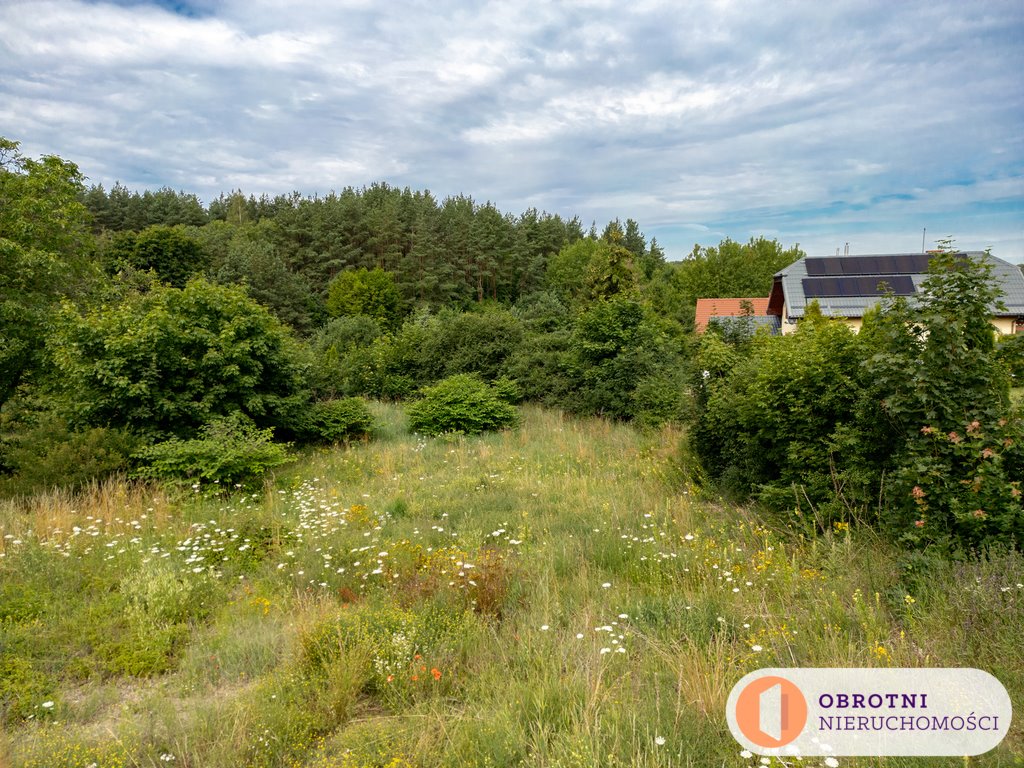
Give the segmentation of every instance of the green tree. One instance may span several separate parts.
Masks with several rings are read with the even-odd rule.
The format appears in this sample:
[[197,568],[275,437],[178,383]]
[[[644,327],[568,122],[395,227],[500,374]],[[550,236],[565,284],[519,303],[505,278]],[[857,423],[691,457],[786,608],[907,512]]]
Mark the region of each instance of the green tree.
[[363,315],[375,319],[385,327],[391,329],[397,328],[402,318],[402,301],[393,277],[390,273],[380,269],[369,270],[362,268],[339,273],[331,283],[328,290],[327,312],[334,317]]
[[590,301],[606,300],[621,294],[626,295],[632,292],[638,287],[639,277],[632,255],[625,247],[616,242],[600,250],[588,264],[584,296]]
[[108,269],[112,271],[152,271],[159,280],[174,287],[182,288],[190,277],[203,271],[209,262],[200,244],[186,233],[183,228],[154,225],[139,232],[127,231],[117,232],[109,241],[106,256]]
[[48,344],[60,387],[70,403],[77,422],[83,425],[124,427],[151,437],[189,436],[214,417],[240,411],[261,427],[291,427],[308,397],[304,387],[305,370],[296,345],[284,326],[271,313],[250,299],[241,288],[219,286],[198,278],[180,289],[160,285],[144,295],[133,295],[115,307],[102,306],[83,312],[65,304]]
[[887,522],[897,537],[914,544],[938,543],[955,547],[983,545],[994,541],[1024,543],[1024,510],[1021,499],[1024,470],[1024,421],[1011,408],[1009,397],[1010,373],[997,351],[991,315],[999,305],[1000,289],[992,278],[993,263],[987,256],[977,259],[953,252],[948,246],[934,257],[914,305],[897,298],[864,331],[877,350],[868,361],[867,405],[880,404],[884,422],[875,431],[880,442],[891,447],[882,458],[890,467],[888,490],[893,511]]
[[95,274],[90,256],[92,245],[86,209],[78,200],[83,188],[83,177],[74,164],[53,156],[32,160],[21,155],[18,142],[0,138],[0,407],[4,404],[27,374],[38,368],[46,326],[60,298],[79,296],[86,292]]
[[620,419],[634,419],[654,423],[677,419],[681,416],[683,387],[679,340],[671,336],[668,328],[659,323],[637,299],[623,295],[617,295],[607,300],[598,301],[587,307],[577,317],[570,341],[570,362],[577,387],[565,407],[578,413],[599,414]]
[[270,309],[282,321],[300,333],[307,333],[312,325],[316,303],[310,288],[303,278],[289,269],[270,240],[260,229],[248,228],[236,232],[227,248],[227,252],[212,271],[214,279],[219,283],[244,285],[252,298]]

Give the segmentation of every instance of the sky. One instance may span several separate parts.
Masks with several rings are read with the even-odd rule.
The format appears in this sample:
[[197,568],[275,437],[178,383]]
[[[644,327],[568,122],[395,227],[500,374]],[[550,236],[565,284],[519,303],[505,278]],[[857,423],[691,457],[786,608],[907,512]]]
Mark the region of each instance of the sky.
[[531,207],[597,224],[630,217],[676,261],[700,245],[764,236],[813,254],[915,252],[949,235],[962,249],[992,248],[995,256],[1024,263],[1024,2],[973,0],[798,1],[678,0],[535,2],[320,0],[164,0],[160,2],[61,0],[0,0],[0,135],[19,141],[24,155],[55,154],[76,163],[92,184],[185,190],[207,202],[222,192],[320,194],[381,181],[445,196],[465,194],[516,215]]

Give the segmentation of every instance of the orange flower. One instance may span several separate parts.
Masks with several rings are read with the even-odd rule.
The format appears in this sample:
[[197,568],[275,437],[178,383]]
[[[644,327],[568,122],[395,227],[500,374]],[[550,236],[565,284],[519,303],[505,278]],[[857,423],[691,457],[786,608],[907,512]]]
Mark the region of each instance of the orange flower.
[[915,526],[920,528],[924,526],[926,521],[922,520],[918,520],[916,521],[915,522]]
[[394,680],[394,675],[388,675],[386,682],[390,683],[391,682]]
[[418,675],[412,675],[411,678],[412,681],[418,681]]
[[414,656],[414,660],[418,660],[422,658],[420,654],[415,654]]
[[432,668],[431,670],[431,674],[432,674],[435,680],[439,680],[441,677],[441,672],[436,668]]

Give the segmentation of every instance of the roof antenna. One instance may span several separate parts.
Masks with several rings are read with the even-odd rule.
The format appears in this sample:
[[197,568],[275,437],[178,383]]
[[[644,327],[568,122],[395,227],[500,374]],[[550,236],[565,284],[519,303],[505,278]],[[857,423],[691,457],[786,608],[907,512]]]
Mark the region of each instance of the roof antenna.
[[923,228],[922,239],[922,253],[925,253],[925,242],[926,228],[927,227]]
[[844,256],[849,256],[849,244],[847,241],[845,244]]

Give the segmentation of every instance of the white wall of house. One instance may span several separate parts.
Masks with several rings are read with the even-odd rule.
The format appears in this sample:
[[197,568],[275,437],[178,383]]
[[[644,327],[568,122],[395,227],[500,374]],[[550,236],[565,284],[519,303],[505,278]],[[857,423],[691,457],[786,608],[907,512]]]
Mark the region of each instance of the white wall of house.
[[999,317],[991,319],[996,328],[998,333],[1002,335],[1011,335],[1015,333],[1015,318],[1011,317]]
[[[1010,335],[1015,333],[1015,318],[1011,317],[994,317],[990,320],[1000,335]],[[858,317],[853,318],[834,318],[842,321],[856,333],[859,333],[863,325],[863,319]],[[781,327],[783,335],[792,334],[796,329],[799,323],[791,323],[786,321],[785,306],[783,308],[783,321]]]

